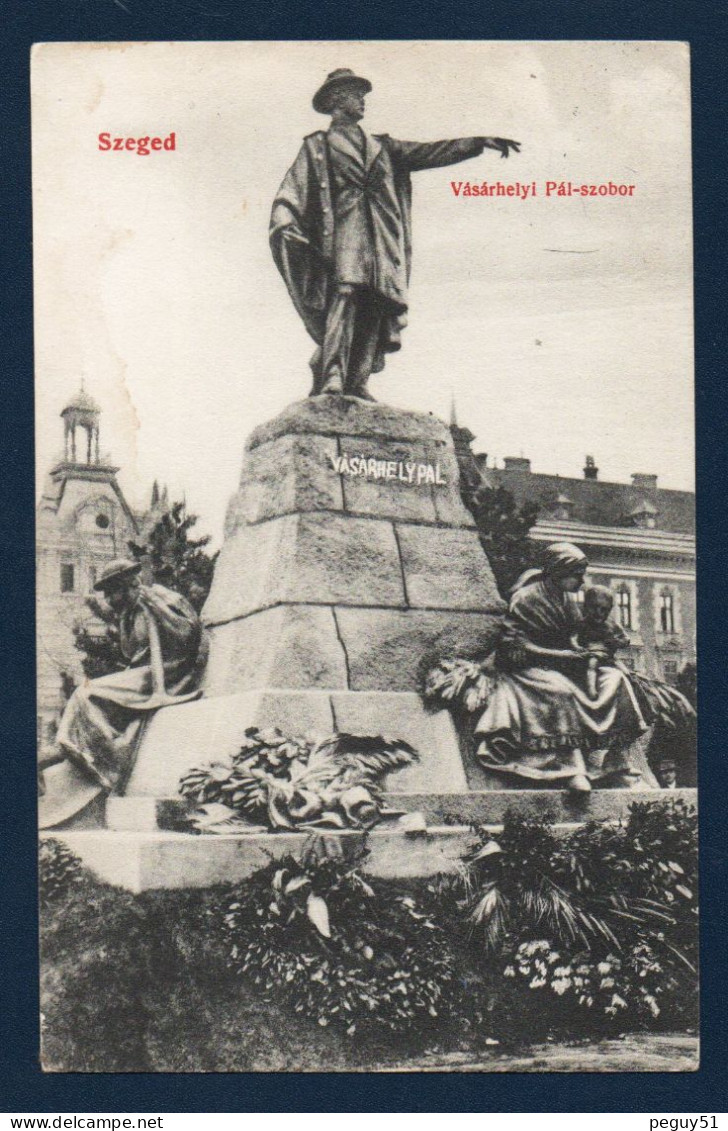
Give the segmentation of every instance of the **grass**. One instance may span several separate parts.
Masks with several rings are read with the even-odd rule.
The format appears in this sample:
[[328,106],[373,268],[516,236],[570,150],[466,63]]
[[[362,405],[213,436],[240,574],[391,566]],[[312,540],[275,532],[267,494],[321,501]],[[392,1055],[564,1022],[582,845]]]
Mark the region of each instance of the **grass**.
[[42,926],[41,967],[41,1006],[43,1014],[43,1065],[50,1071],[261,1071],[357,1069],[375,1063],[394,1065],[429,1050],[473,1048],[473,1042],[428,1042],[415,1034],[408,1039],[383,1037],[355,1042],[285,1010],[262,997],[228,969],[211,913],[231,891],[226,888],[151,892],[135,895],[97,883],[85,876],[67,895],[45,910]]

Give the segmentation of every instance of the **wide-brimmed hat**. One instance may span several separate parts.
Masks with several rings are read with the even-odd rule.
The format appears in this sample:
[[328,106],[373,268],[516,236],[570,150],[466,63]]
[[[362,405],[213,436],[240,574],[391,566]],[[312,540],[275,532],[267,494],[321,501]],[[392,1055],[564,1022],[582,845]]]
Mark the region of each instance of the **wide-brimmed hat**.
[[120,583],[131,578],[139,573],[141,569],[141,563],[130,559],[117,559],[105,566],[99,578],[93,586],[94,590],[104,592],[115,587]]
[[330,113],[330,94],[338,86],[347,84],[359,86],[366,94],[372,90],[372,85],[370,81],[357,75],[350,68],[338,68],[329,74],[323,84],[314,95],[312,104],[316,111],[322,113]]

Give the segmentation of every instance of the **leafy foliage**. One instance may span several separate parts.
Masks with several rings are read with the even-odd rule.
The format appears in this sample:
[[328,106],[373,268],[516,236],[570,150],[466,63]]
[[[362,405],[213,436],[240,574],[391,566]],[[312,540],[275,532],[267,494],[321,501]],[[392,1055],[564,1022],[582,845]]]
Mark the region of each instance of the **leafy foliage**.
[[81,861],[66,846],[56,839],[48,838],[40,841],[38,865],[39,869],[39,890],[41,905],[47,905],[66,895],[73,886],[78,883],[81,877]]
[[694,984],[697,960],[697,817],[694,809],[681,800],[631,805],[629,819],[620,825],[588,823],[567,836],[559,836],[543,821],[508,815],[498,839],[481,829],[453,889],[461,915],[465,917],[474,951],[481,950],[482,961],[506,960],[505,973],[531,990],[543,990],[579,1007],[616,1017],[629,1008],[642,1020],[660,1015],[659,995],[678,1000],[677,990]]
[[672,725],[669,718],[665,724],[658,721],[648,752],[650,765],[661,784],[667,787],[678,786],[695,786],[697,777],[697,696],[696,665],[688,661],[675,679],[676,694],[681,694],[693,710],[690,712],[684,711],[678,726]]
[[667,730],[684,731],[690,726],[695,717],[695,710],[687,698],[676,688],[659,680],[648,677],[641,673],[631,670],[627,672],[646,721],[651,724],[659,721]]
[[511,493],[501,485],[491,488],[483,484],[471,488],[463,481],[462,488],[463,499],[475,520],[482,546],[488,558],[501,594],[505,595],[520,574],[532,564],[535,546],[528,536],[536,521],[539,507],[536,502],[527,502],[519,507]]
[[490,663],[458,658],[459,659],[441,661],[426,673],[424,689],[424,697],[431,704],[448,708],[454,711],[463,710],[467,715],[483,708],[493,691],[497,678],[497,674]]
[[676,678],[675,683],[676,687],[686,698],[693,708],[697,708],[697,667],[693,661],[686,662]]
[[[204,604],[211,586],[215,557],[208,554],[205,548],[210,540],[209,535],[198,539],[190,537],[190,532],[198,520],[197,516],[186,513],[185,503],[174,504],[158,518],[151,528],[145,543],[128,542],[128,549],[132,556],[149,564],[154,582],[167,586],[183,594],[199,613]],[[74,627],[74,646],[83,654],[82,663],[84,674],[92,679],[126,668],[126,662],[120,651],[116,619],[107,605],[95,596],[89,596],[85,603],[93,615],[94,623],[78,624]]]
[[508,815],[497,841],[487,830],[480,831],[473,849],[465,856],[462,879],[464,895],[463,902],[472,932],[482,943],[486,951],[497,952],[505,946],[510,938],[546,931],[550,936],[570,945],[589,946],[596,937],[612,945],[617,941],[605,920],[594,914],[580,894],[564,885],[563,850],[562,842],[544,822],[531,818]]
[[[360,860],[321,859],[324,838],[316,837],[302,860],[281,859],[234,887],[131,893],[99,883],[68,859],[58,842],[43,841],[40,891],[52,894],[42,902],[41,961],[44,1063],[60,1071],[222,1071],[316,1069],[414,1065],[423,1050],[461,1050],[487,1067],[486,1046],[499,1037],[502,1048],[554,1036],[604,1036],[643,1028],[682,1029],[694,1025],[697,998],[696,955],[697,832],[695,811],[678,800],[634,805],[623,825],[592,824],[560,838],[546,822],[507,820],[502,836],[481,829],[461,875],[415,881],[374,880],[362,874]],[[544,869],[573,907],[603,918],[617,939],[616,945],[582,924],[584,937],[573,939],[561,906],[555,922],[528,899],[520,911],[517,891],[539,883]],[[485,943],[487,917],[508,899],[509,915],[494,947]],[[497,877],[502,898],[486,897],[486,886]]]
[[669,978],[649,945],[637,944],[625,954],[610,952],[598,960],[588,950],[565,956],[547,940],[536,940],[518,945],[512,962],[503,971],[505,977],[517,979],[529,988],[561,999],[561,1010],[568,1016],[577,1007],[622,1020],[628,1014],[644,1019],[657,1018],[661,1012],[659,999],[671,990],[674,979]]
[[349,1036],[366,1031],[404,1032],[414,1028],[429,1030],[451,1016],[458,1000],[455,967],[443,932],[413,898],[371,886],[350,863],[310,855],[301,862],[289,856],[255,874],[226,906],[223,920],[231,967],[272,998],[286,1002],[295,1013],[316,1020],[321,1027],[331,1025],[343,1028]]
[[339,733],[317,742],[284,736],[278,729],[249,728],[240,751],[229,761],[192,769],[181,780],[179,792],[200,807],[191,816],[193,827],[206,832],[226,832],[248,818],[274,828],[313,826],[368,828],[378,821],[382,812],[381,779],[390,772],[411,764],[419,756],[408,743],[379,736],[363,736]]
[[194,538],[189,535],[198,520],[198,516],[187,513],[184,502],[177,502],[159,516],[149,532],[145,544],[130,542],[129,548],[135,558],[148,560],[155,582],[168,586],[183,594],[197,611],[201,610],[207,597],[212,581],[215,559],[205,551],[211,537]]

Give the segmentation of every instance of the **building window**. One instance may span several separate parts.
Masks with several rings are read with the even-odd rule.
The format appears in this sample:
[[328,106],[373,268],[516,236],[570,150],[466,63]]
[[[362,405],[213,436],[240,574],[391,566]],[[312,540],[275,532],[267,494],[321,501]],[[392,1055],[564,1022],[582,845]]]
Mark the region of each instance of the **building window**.
[[107,515],[103,513],[99,513],[96,517],[96,526],[101,529],[104,530],[108,528],[110,524],[110,521]]
[[62,563],[60,569],[60,585],[62,593],[74,592],[74,565],[69,563]]
[[674,596],[669,590],[663,590],[660,594],[659,606],[660,628],[663,633],[671,634],[675,632],[675,619]]
[[628,586],[622,586],[616,593],[616,607],[618,622],[623,628],[630,629],[633,627],[632,608],[632,596]]

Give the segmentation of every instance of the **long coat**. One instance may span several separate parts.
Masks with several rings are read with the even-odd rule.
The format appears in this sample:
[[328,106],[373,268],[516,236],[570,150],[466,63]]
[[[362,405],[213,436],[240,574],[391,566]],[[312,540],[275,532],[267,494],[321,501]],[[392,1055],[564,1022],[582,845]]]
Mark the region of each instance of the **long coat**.
[[119,625],[120,649],[128,664],[127,669],[84,682],[76,689],[65,708],[56,739],[60,752],[66,755],[66,762],[51,767],[44,772],[45,792],[39,800],[40,828],[51,827],[74,816],[103,791],[77,763],[89,762],[116,791],[122,791],[133,765],[143,720],[161,704],[155,690],[149,632],[154,632],[160,646],[165,691],[169,703],[190,697],[198,686],[206,657],[206,646],[199,617],[189,603],[181,594],[160,585],[141,586],[136,603],[123,614]]
[[[273,257],[285,281],[295,307],[314,341],[322,345],[328,308],[337,284],[350,283],[371,287],[391,312],[387,320],[384,348],[387,353],[400,348],[400,331],[406,325],[407,293],[411,263],[411,171],[446,166],[480,154],[485,146],[481,137],[422,143],[395,140],[387,135],[365,135],[363,154],[342,133],[334,129],[315,133],[306,137],[295,161],[287,173],[274,200],[270,228],[270,240]],[[291,225],[306,243],[285,238],[285,229]]]

